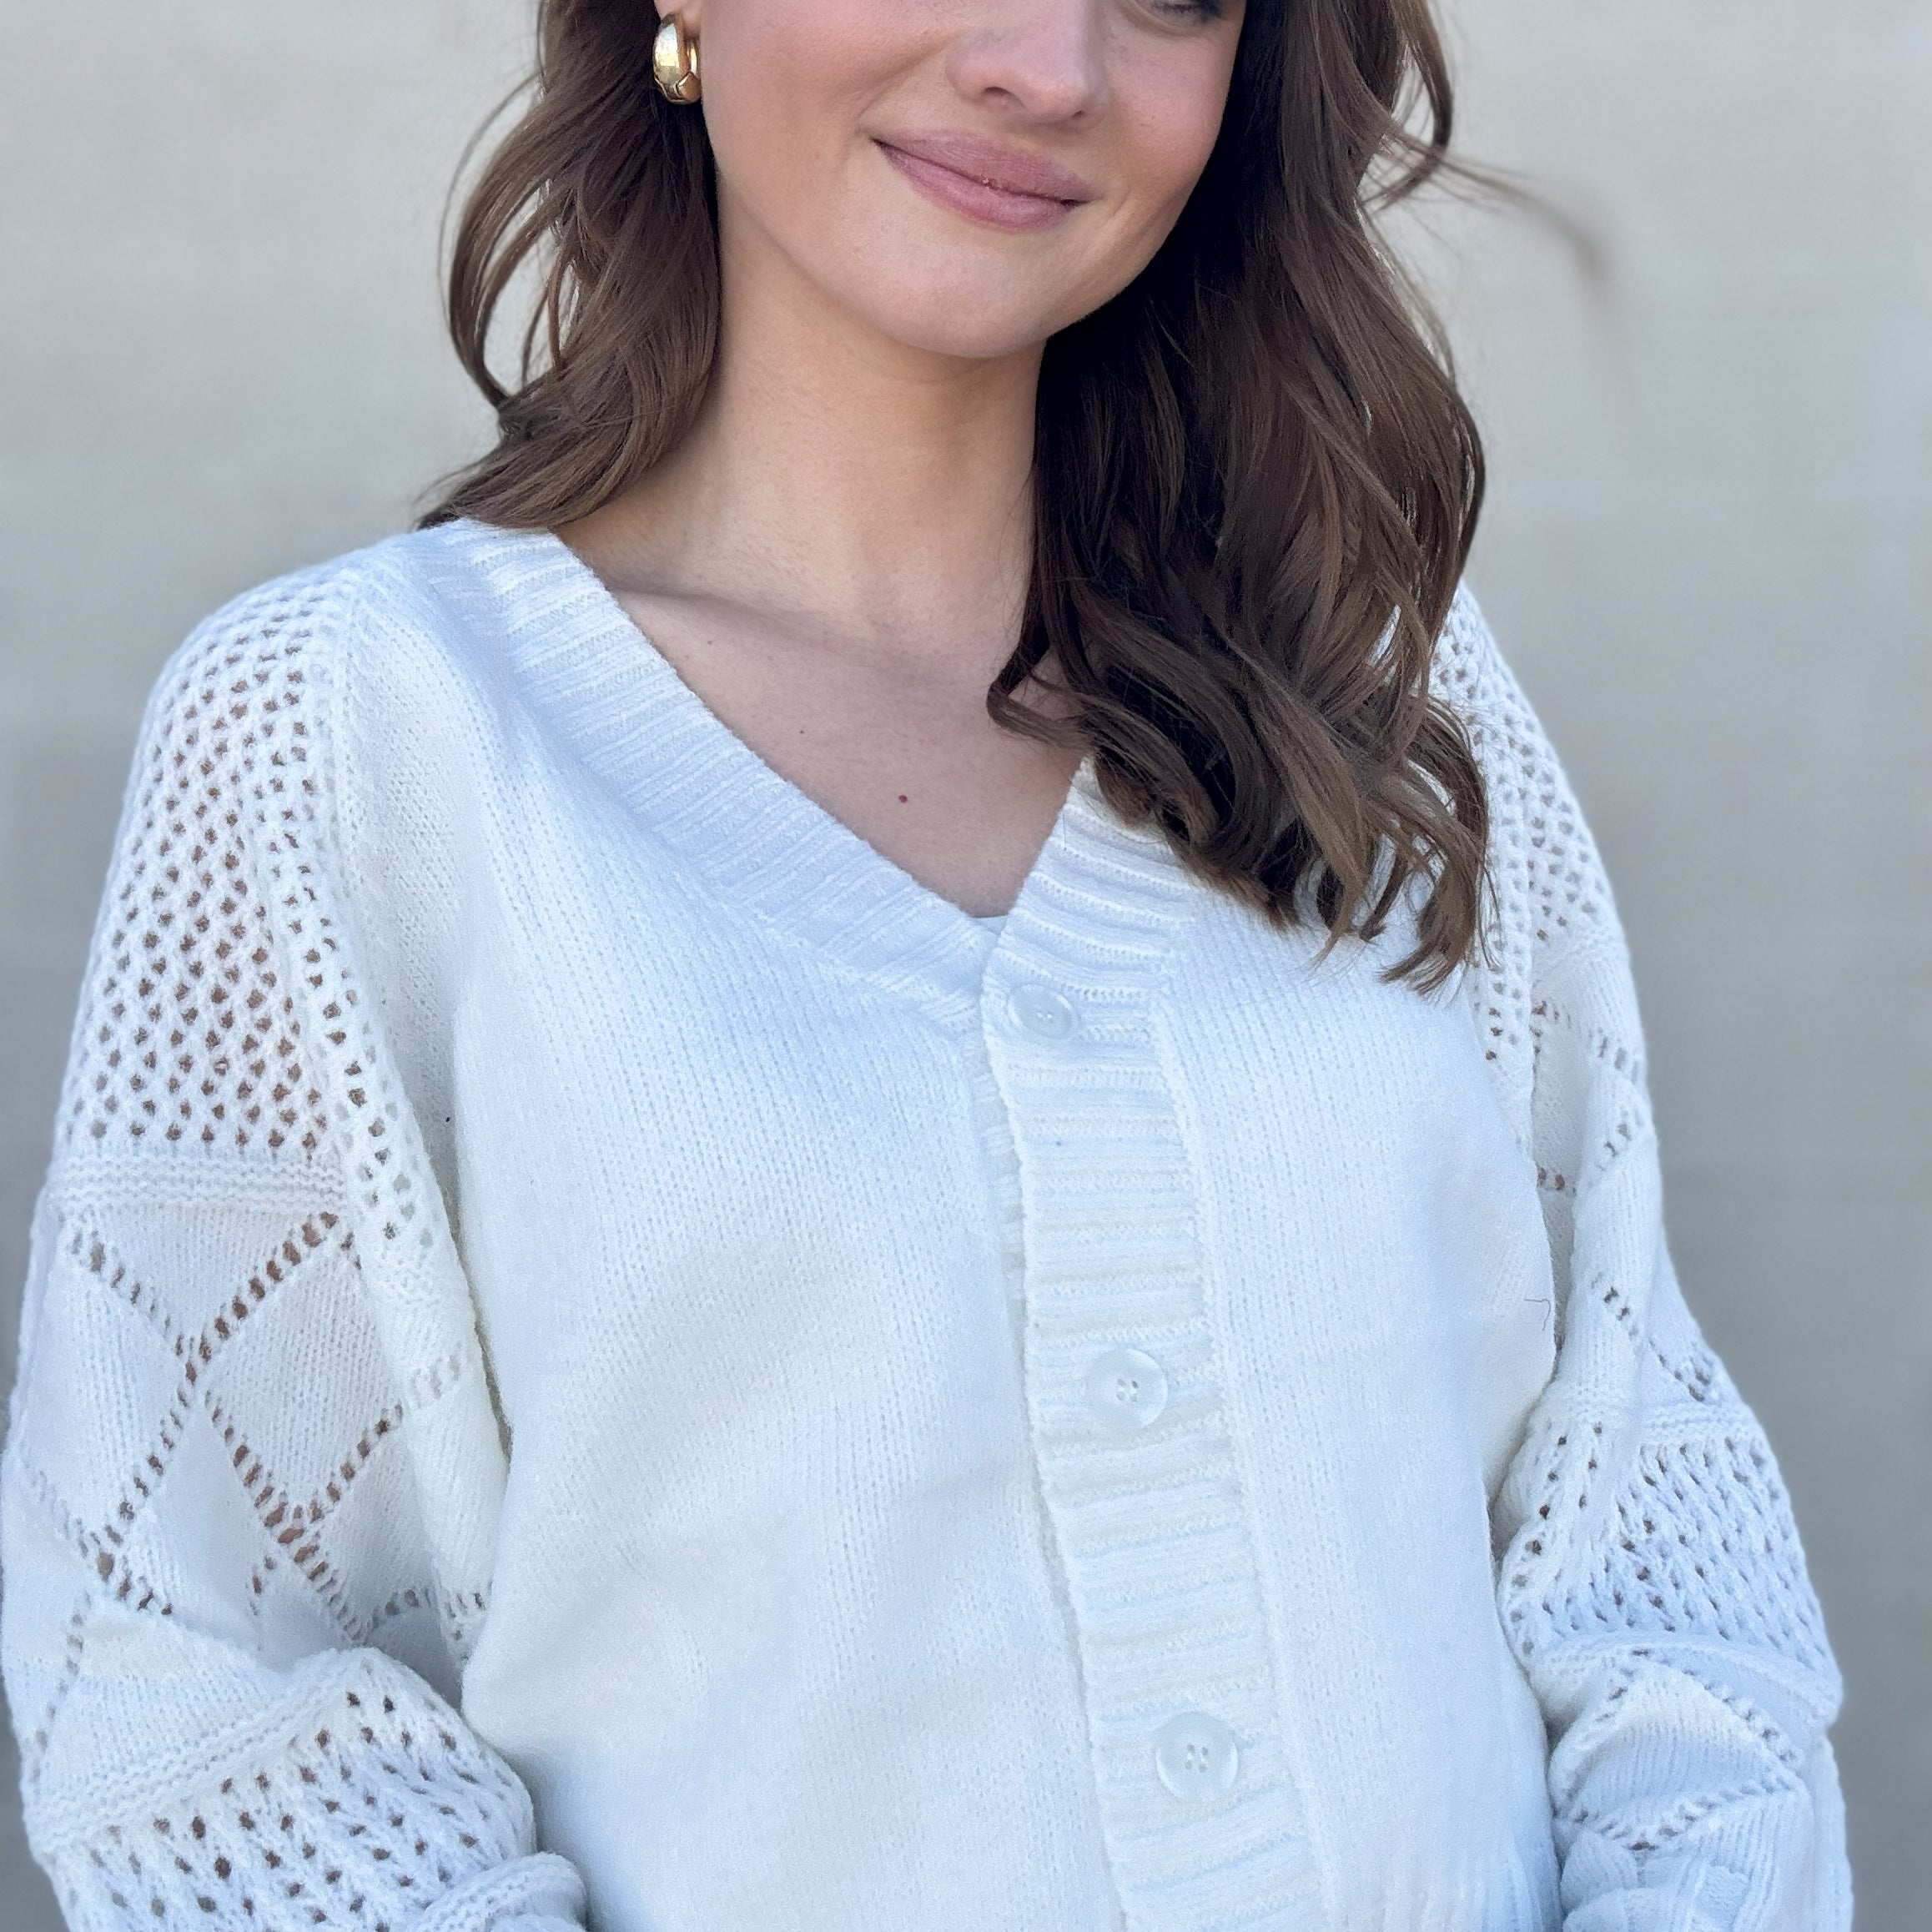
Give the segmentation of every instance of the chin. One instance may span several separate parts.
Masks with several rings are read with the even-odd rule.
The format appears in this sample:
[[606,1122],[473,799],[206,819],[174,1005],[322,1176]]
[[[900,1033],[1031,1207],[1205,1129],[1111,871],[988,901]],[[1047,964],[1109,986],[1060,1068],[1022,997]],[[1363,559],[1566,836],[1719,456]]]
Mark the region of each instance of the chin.
[[997,360],[1038,349],[1060,324],[1032,315],[1015,316],[992,299],[975,300],[971,294],[948,294],[893,304],[866,318],[879,333],[911,350],[966,360]]
[[996,360],[1033,350],[1091,305],[1069,302],[1068,276],[1047,273],[1017,277],[994,266],[988,272],[971,272],[986,265],[953,262],[925,273],[901,273],[883,281],[874,274],[850,277],[839,292],[845,305],[878,335],[918,351],[965,360]]

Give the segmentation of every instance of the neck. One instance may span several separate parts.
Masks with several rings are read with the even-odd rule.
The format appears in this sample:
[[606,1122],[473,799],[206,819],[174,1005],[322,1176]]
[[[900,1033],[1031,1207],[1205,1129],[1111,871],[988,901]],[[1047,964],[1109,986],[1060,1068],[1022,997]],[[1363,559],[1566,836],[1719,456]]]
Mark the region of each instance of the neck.
[[969,650],[996,669],[1016,642],[1032,554],[1032,469],[1039,349],[993,360],[969,360],[922,351],[871,329],[797,273],[771,244],[727,219],[722,230],[723,325],[710,391],[694,429],[667,460],[595,518],[597,546],[631,589],[724,601],[811,628],[832,627],[851,643],[902,654]]

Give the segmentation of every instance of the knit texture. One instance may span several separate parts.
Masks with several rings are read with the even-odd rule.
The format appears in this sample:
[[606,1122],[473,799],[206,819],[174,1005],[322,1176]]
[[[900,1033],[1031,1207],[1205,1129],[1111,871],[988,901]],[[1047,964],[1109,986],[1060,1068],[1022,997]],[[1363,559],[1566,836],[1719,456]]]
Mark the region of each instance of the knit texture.
[[209,620],[169,662],[144,717],[39,1200],[0,1502],[7,1591],[0,1637],[31,1840],[73,1926],[628,1932],[1311,1928],[1437,1932],[1845,1932],[1851,1909],[1829,1728],[1840,1688],[1771,1451],[1687,1310],[1668,1256],[1638,1014],[1610,891],[1560,766],[1466,591],[1443,633],[1435,675],[1476,742],[1494,819],[1488,958],[1438,996],[1383,981],[1403,933],[1324,957],[1188,878],[1158,836],[1119,823],[1084,768],[1011,914],[976,922],[916,884],[780,779],[711,715],[556,540],[456,523],[262,587]]

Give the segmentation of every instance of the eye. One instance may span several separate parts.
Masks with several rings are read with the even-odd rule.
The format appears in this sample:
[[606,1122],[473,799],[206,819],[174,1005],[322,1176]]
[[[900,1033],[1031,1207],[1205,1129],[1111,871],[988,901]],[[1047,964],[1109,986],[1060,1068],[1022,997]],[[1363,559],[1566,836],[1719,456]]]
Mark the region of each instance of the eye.
[[1228,11],[1228,0],[1138,0],[1142,10],[1164,23],[1185,26],[1215,21],[1223,18]]

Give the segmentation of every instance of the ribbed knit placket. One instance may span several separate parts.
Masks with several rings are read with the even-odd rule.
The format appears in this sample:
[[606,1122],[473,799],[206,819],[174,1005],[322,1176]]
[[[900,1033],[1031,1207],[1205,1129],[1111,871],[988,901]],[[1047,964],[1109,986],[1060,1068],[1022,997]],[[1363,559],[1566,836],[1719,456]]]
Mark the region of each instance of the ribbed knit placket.
[[1232,1439],[1225,1381],[1205,1294],[1195,1189],[1172,1083],[1160,1050],[1155,1008],[1187,901],[1185,882],[1162,839],[1122,827],[1083,772],[1050,845],[985,966],[980,1020],[1017,1161],[1024,1256],[1023,1375],[1041,1487],[1064,1569],[1084,1683],[1099,1810],[1128,1925],[1150,1932],[1235,1932],[1235,1927],[1313,1927],[1321,1913],[1301,1802],[1287,1758],[1254,1535]]

